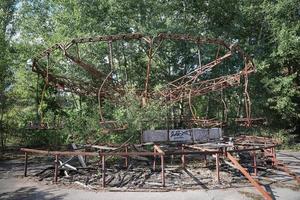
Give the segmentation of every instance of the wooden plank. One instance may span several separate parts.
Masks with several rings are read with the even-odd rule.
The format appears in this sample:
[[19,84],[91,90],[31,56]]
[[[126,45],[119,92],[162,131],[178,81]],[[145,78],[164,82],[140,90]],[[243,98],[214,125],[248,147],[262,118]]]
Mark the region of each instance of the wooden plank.
[[265,191],[259,183],[244,169],[239,163],[231,154],[227,152],[226,155],[226,156],[240,171],[249,181],[263,196],[264,198],[268,200],[272,200],[273,199],[269,193]]

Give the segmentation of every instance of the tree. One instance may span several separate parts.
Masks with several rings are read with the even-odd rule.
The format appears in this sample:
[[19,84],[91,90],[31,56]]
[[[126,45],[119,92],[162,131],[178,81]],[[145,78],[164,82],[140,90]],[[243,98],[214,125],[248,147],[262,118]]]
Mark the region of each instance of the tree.
[[9,39],[13,32],[12,20],[15,9],[15,1],[11,0],[5,0],[0,2],[0,50],[1,48],[0,55],[0,140],[2,149],[4,148],[5,134],[7,130],[8,126],[5,121],[4,116],[9,106],[10,102],[9,98],[7,94],[10,89],[13,80],[11,78],[12,72],[11,65],[10,67],[11,62],[10,55],[12,50],[9,43]]

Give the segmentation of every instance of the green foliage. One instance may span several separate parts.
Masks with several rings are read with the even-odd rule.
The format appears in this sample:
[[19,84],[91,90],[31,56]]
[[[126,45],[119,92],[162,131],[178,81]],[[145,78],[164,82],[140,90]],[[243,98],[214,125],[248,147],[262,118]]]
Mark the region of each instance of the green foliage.
[[[269,123],[267,129],[292,130],[284,135],[296,134],[295,140],[299,137],[300,129],[300,95],[299,91],[300,79],[300,30],[299,0],[271,1],[256,0],[250,1],[228,0],[207,1],[203,0],[187,2],[183,1],[147,1],[133,0],[127,1],[115,0],[101,1],[37,0],[33,1],[27,0],[20,1],[2,0],[0,5],[0,124],[1,140],[19,141],[23,144],[54,144],[53,134],[47,133],[25,133],[24,128],[28,122],[37,120],[37,105],[41,97],[42,79],[36,84],[37,79],[30,69],[30,58],[43,49],[57,42],[63,42],[75,37],[136,32],[155,35],[159,32],[184,33],[217,37],[230,42],[237,42],[249,54],[254,57],[258,72],[250,77],[250,89],[253,117],[266,117]],[[81,97],[67,93],[58,94],[49,87],[46,92],[41,108],[45,121],[62,120],[66,127],[59,131],[59,143],[72,141],[81,142],[110,141],[121,142],[132,136],[138,139],[139,131],[143,129],[165,128],[168,114],[172,108],[182,114],[191,115],[187,104],[180,103],[173,105],[165,105],[162,100],[149,100],[145,106],[141,106],[142,98],[136,95],[137,91],[143,87],[146,67],[146,58],[137,44],[127,43],[128,46],[114,47],[114,56],[116,68],[120,73],[121,80],[131,77],[125,96],[119,99],[118,105],[105,101],[101,106],[105,114],[105,118],[118,121],[119,125],[128,124],[128,130],[123,134],[103,135],[99,124],[98,103],[96,99],[89,97]],[[169,81],[171,71],[177,76],[195,63],[197,50],[189,44],[171,42],[162,45],[161,49],[153,59],[153,63],[150,84],[152,88],[159,87]],[[218,93],[193,99],[194,109],[197,116],[223,119],[223,104]],[[229,110],[228,117],[233,118],[243,116],[243,97],[241,88],[224,90],[224,99]],[[107,50],[105,45],[82,46],[82,54],[90,60],[94,59],[101,70],[109,69],[104,56]],[[79,77],[83,80],[92,80],[87,74],[69,65],[64,75],[70,77]],[[238,59],[223,65],[211,74],[216,77],[230,72],[230,67],[238,63]],[[211,47],[201,47],[204,62],[214,56],[215,49]],[[87,50],[93,48],[97,56],[89,54]],[[37,84],[40,88],[36,97]],[[67,62],[59,64],[67,65]]]
[[157,99],[158,100],[152,99],[148,99],[147,103],[144,105],[141,104],[142,100],[142,97],[137,95],[136,87],[130,85],[126,86],[126,91],[124,96],[122,96],[120,100],[115,107],[112,113],[113,120],[116,120],[120,126],[124,125],[128,126],[124,134],[120,134],[114,139],[119,139],[123,141],[134,135],[133,140],[138,141],[141,130],[153,129],[162,128],[166,128],[167,124],[168,113],[171,105],[164,104],[163,100]]

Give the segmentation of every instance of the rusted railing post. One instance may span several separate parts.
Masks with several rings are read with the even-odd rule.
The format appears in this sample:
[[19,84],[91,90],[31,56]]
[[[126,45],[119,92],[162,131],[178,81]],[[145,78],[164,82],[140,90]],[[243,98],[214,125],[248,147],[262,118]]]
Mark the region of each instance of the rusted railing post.
[[25,159],[24,172],[24,176],[27,177],[27,173],[28,161],[28,154],[29,153],[25,152]]
[[[154,155],[153,166],[153,171],[155,171],[156,167],[156,155]],[[154,149],[154,153],[156,153],[155,147]]]
[[275,148],[273,148],[271,149],[272,155],[272,166],[276,165],[276,155]]
[[204,158],[205,167],[207,167],[208,163],[207,159],[207,155],[205,153]]
[[[88,156],[84,155],[84,162],[87,163],[87,157]],[[87,152],[87,149],[85,147],[84,152]]]
[[227,151],[226,156],[240,171],[249,181],[263,196],[264,198],[268,200],[272,200],[273,199],[269,193],[263,189],[263,187],[249,174],[245,168],[243,168],[235,158],[228,152]]
[[257,152],[253,151],[253,166],[254,172],[254,176],[257,176],[257,166],[256,157],[256,153]]
[[105,157],[106,156],[102,155],[102,187],[105,188],[105,170],[106,172],[105,163]]
[[161,171],[162,185],[164,188],[165,184],[165,168],[164,157],[165,156],[161,155]]
[[[185,160],[185,156],[186,155],[182,154],[181,158],[182,164],[183,169],[184,168],[186,164]],[[182,144],[182,152],[184,152],[184,147]]]
[[56,153],[55,157],[54,166],[54,183],[57,183],[58,179],[58,162],[59,164],[58,160],[58,156]]
[[219,155],[217,152],[216,157],[216,170],[217,182],[220,183],[220,172],[219,159]]
[[[128,156],[125,156],[125,167],[128,168]],[[128,153],[128,146],[125,146],[125,152]]]

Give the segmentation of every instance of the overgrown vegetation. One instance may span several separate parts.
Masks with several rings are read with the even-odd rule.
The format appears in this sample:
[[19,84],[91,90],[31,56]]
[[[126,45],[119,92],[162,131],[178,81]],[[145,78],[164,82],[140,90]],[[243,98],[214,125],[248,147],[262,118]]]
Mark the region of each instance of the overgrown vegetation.
[[[72,141],[79,142],[92,142],[103,141],[120,142],[124,141],[133,135],[137,141],[139,132],[143,129],[164,127],[170,105],[164,105],[161,100],[150,101],[145,108],[140,105],[141,101],[140,97],[135,95],[137,88],[144,84],[144,78],[134,74],[145,74],[146,65],[145,58],[139,54],[135,54],[134,47],[118,49],[116,55],[120,70],[125,70],[135,78],[133,84],[127,87],[128,92],[120,101],[119,105],[111,105],[107,102],[104,108],[107,119],[114,118],[121,124],[128,124],[128,128],[124,134],[103,135],[99,123],[98,104],[96,98],[73,95],[66,93],[59,93],[47,87],[42,104],[41,97],[44,81],[31,71],[30,67],[31,63],[30,59],[41,50],[57,42],[61,42],[75,37],[84,36],[138,32],[155,35],[160,32],[183,33],[221,38],[229,42],[237,42],[247,53],[253,57],[257,68],[257,73],[251,76],[250,81],[253,115],[267,118],[268,124],[262,130],[255,130],[251,133],[268,134],[282,139],[287,144],[295,144],[299,141],[300,133],[299,123],[300,119],[300,93],[299,89],[300,81],[300,19],[299,0],[270,1],[266,0],[245,1],[237,0],[221,1],[208,1],[202,0],[189,2],[180,0],[170,1],[149,1],[131,0],[127,1],[113,0],[104,1],[28,0],[1,0],[0,5],[0,136],[2,149],[6,144],[27,145],[56,145]],[[172,66],[174,73],[183,67],[189,67],[195,58],[184,55],[185,44],[177,44],[174,55],[165,54],[165,58],[155,61],[155,76],[151,77],[151,81],[155,82],[164,78],[168,68]],[[222,118],[222,107],[220,101],[220,94],[210,94],[204,97],[197,98],[195,109],[197,115]],[[52,131],[31,131],[26,129],[28,122],[37,120],[43,112],[44,121],[51,122],[61,121],[65,124],[63,129]],[[228,90],[223,93],[229,109],[228,117],[236,117],[242,114],[239,110],[243,97],[235,90]],[[104,57],[98,57],[99,65],[108,67]],[[172,45],[163,47],[165,52],[172,51]],[[66,76],[73,76],[74,70],[64,72]],[[132,62],[127,58],[122,58],[127,54],[132,54]],[[228,132],[236,130],[233,126],[228,127]],[[99,51],[107,51],[103,46],[99,46]],[[184,57],[185,60],[178,61],[178,57]],[[219,70],[219,76],[225,71]],[[202,49],[202,51],[209,51],[212,49]],[[38,109],[36,104],[42,105]],[[229,61],[228,66],[233,65]]]

